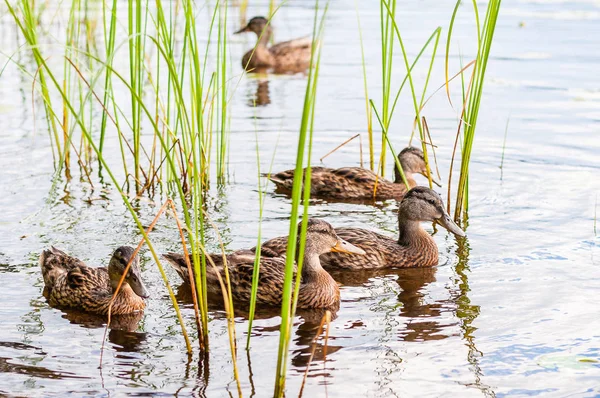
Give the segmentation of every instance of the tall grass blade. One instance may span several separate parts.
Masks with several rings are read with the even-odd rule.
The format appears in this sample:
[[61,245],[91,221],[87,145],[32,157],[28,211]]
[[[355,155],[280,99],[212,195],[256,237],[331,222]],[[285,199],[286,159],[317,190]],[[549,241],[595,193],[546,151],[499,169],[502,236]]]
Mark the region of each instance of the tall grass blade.
[[[490,0],[487,6],[486,15],[482,26],[479,25],[479,14],[475,0],[473,3],[477,27],[477,37],[478,43],[476,61],[473,72],[472,85],[468,91],[466,102],[464,109],[464,122],[463,126],[460,175],[458,184],[454,218],[456,222],[461,218],[461,214],[465,215],[468,210],[468,187],[469,167],[473,144],[477,123],[478,114],[483,92],[485,74],[492,44],[497,20],[501,4],[501,0]],[[454,13],[451,23],[453,23],[456,16]]]
[[[298,294],[299,280],[301,276],[302,262],[305,245],[306,230],[308,219],[307,215],[308,203],[307,196],[310,190],[310,155],[312,148],[312,139],[317,80],[319,70],[320,48],[325,17],[328,7],[328,2],[323,11],[319,22],[318,18],[319,10],[319,1],[315,5],[315,11],[313,23],[313,35],[310,67],[308,77],[298,141],[296,163],[292,192],[292,205],[290,219],[289,233],[283,291],[282,298],[280,336],[274,393],[274,397],[283,397],[285,393],[285,385],[288,355],[288,351],[292,322],[294,316]],[[303,188],[305,195],[302,225],[299,238],[297,224],[300,201]],[[293,286],[294,259],[297,259],[296,282]],[[305,172],[304,167],[305,153],[308,153],[307,167]],[[301,246],[297,247],[298,240]]]

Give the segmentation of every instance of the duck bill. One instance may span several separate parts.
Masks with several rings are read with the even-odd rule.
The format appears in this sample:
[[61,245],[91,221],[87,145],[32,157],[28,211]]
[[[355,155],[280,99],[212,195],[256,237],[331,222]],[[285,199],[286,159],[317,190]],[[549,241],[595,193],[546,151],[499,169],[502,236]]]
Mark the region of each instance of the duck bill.
[[138,278],[137,281],[127,280],[128,283],[136,295],[137,295],[145,299],[149,297],[150,295],[145,285],[141,280],[140,276],[138,274]]
[[246,32],[250,31],[249,30],[248,26],[247,25],[245,26],[239,30],[233,33],[236,34],[240,34]]
[[335,246],[331,248],[331,252],[335,252],[355,254],[364,255],[367,253],[362,249],[358,247],[353,245],[346,241],[338,237],[338,241]]
[[454,234],[459,237],[463,237],[466,236],[465,232],[452,220],[448,214],[444,214],[442,217],[436,220],[439,224],[450,232]]
[[[442,187],[441,183],[436,180],[432,174],[431,179],[432,183],[439,187]],[[427,171],[427,169],[423,169],[420,173],[420,175],[421,173],[424,177],[429,178]]]

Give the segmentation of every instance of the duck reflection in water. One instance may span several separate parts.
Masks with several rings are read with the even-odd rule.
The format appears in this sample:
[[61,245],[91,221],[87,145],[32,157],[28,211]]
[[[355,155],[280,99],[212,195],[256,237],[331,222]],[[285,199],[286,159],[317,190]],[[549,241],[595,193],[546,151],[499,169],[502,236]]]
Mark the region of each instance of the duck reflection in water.
[[[298,348],[292,351],[291,363],[298,373],[303,373],[310,363],[321,363],[326,360],[328,356],[340,350],[344,346],[332,344],[333,340],[331,336],[326,345],[323,338],[324,332],[317,338],[321,322],[328,310],[332,321],[336,320],[338,309],[297,309],[296,314],[294,343]],[[188,284],[184,283],[177,288],[176,299],[187,308],[193,308],[193,298]],[[281,310],[276,307],[261,306],[256,308],[254,320],[265,320],[281,316]],[[269,326],[252,326],[252,337],[259,337],[266,334],[279,333],[280,324]],[[209,300],[209,310],[213,312],[214,317],[224,316],[222,300]],[[248,319],[249,315],[247,306],[240,305],[235,307],[235,316]],[[319,364],[318,373],[309,372],[309,377],[323,376],[329,377],[328,369]],[[314,342],[315,352],[311,362],[311,354]]]
[[[115,350],[121,352],[140,352],[144,347],[144,343],[147,337],[147,333],[136,331],[143,316],[143,312],[137,312],[132,314],[116,315],[111,316],[111,321],[109,327],[108,340],[115,345]],[[64,310],[63,318],[69,320],[71,324],[76,324],[84,328],[96,329],[105,327],[108,317],[88,313],[70,310]]]
[[256,79],[252,79],[249,88],[251,90],[254,84],[256,84],[256,88],[254,92],[251,91],[247,94],[248,101],[247,103],[249,107],[261,106],[265,106],[271,103],[269,87],[269,81],[265,74],[259,74]]
[[[344,286],[350,287],[355,286],[363,286],[376,278],[386,278],[395,277],[400,290],[397,298],[400,304],[399,309],[399,316],[408,319],[398,334],[399,341],[417,341],[440,340],[448,337],[452,334],[444,334],[444,330],[457,324],[457,322],[440,324],[440,318],[443,313],[454,311],[456,306],[451,301],[442,300],[426,303],[426,286],[436,281],[435,275],[438,267],[425,267],[418,268],[371,270],[349,272],[345,271],[331,271],[332,276]],[[357,326],[356,322],[348,327],[353,328]]]
[[[91,328],[91,329],[104,327],[108,320],[106,316],[99,315],[73,310],[63,310],[63,318],[68,320],[73,324],[77,324],[85,328]],[[130,332],[136,332],[139,323],[143,316],[144,312],[136,312],[136,313],[117,315],[112,315],[109,327],[112,330],[116,330]]]

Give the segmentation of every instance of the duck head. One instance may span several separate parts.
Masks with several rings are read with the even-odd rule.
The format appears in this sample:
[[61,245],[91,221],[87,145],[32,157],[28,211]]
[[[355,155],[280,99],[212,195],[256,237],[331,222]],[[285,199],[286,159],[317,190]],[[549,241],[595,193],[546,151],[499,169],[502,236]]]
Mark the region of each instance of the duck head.
[[460,237],[465,237],[464,231],[457,225],[454,222],[446,211],[442,199],[438,193],[426,187],[418,186],[409,191],[401,201],[398,214],[400,219],[419,222],[424,221],[436,222],[453,234]]
[[[310,218],[307,223],[306,240],[305,255],[319,255],[331,252],[335,252],[356,254],[365,255],[365,251],[340,238],[336,233],[333,227],[327,222],[323,220]],[[298,223],[298,245],[300,242],[302,223]]]
[[[262,33],[264,29],[268,26],[268,20],[261,16],[256,16],[249,20],[246,26],[243,27],[239,30],[233,33],[238,34],[248,32],[254,32],[259,38]],[[269,28],[270,30],[270,25]]]
[[[405,147],[398,155],[398,159],[401,166],[405,173],[414,173],[421,174],[427,178],[428,174],[423,152],[419,149],[414,147]],[[395,174],[395,182],[398,183],[402,182],[401,174],[396,166],[394,170]],[[432,175],[432,182],[441,187],[440,183],[435,180]]]
[[139,259],[137,255],[132,259],[135,250],[129,246],[121,246],[115,250],[108,266],[109,277],[114,288],[117,286],[120,279],[123,274],[128,263],[131,261],[131,265],[124,282],[128,284],[137,295],[143,298],[149,297],[149,294],[141,278],[141,271],[139,263]]

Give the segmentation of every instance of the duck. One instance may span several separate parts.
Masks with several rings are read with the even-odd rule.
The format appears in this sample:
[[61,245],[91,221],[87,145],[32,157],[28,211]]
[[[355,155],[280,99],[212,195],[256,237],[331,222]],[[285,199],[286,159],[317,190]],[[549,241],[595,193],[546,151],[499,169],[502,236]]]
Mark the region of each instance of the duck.
[[[420,149],[413,147],[406,147],[398,154],[398,158],[406,177],[409,187],[405,186],[399,170],[395,166],[395,178],[393,182],[379,176],[371,170],[359,167],[346,167],[335,169],[323,167],[311,167],[311,197],[329,200],[351,200],[365,201],[369,200],[382,201],[390,199],[401,200],[408,190],[418,185],[412,175],[416,173],[427,176],[427,169],[423,153]],[[273,174],[262,174],[275,184],[278,190],[290,194],[292,189],[295,170],[291,169]],[[432,180],[438,185],[437,181]]]
[[307,70],[310,66],[312,41],[309,37],[295,39],[288,41],[282,42],[269,46],[270,41],[273,33],[273,28],[265,17],[257,16],[249,20],[246,26],[244,26],[233,34],[239,34],[247,32],[254,32],[258,38],[256,46],[247,52],[242,58],[242,68],[249,72],[260,72],[264,70],[271,70],[276,73],[295,73]]
[[[307,222],[306,239],[297,308],[310,309],[335,308],[339,305],[340,291],[336,282],[322,267],[319,258],[322,254],[332,252],[361,255],[366,254],[363,250],[339,238],[331,224],[323,220],[310,218]],[[271,252],[265,251],[266,255],[260,257],[260,269],[257,293],[257,303],[263,305],[277,306],[281,305],[286,261],[285,255],[276,256]],[[252,281],[255,258],[254,250],[241,250],[236,252],[226,255],[227,264],[231,286],[233,299],[238,302],[249,302],[251,297]],[[208,263],[206,269],[207,291],[208,295],[214,297],[221,297],[222,293],[218,275],[224,280],[225,276],[222,255],[212,253],[211,257],[216,265],[216,269]],[[189,276],[185,259],[182,254],[174,253],[167,253],[162,256],[169,262],[185,282],[189,282]],[[301,222],[298,226],[298,244],[300,244]]]
[[133,258],[134,250],[131,246],[121,246],[114,251],[107,267],[91,268],[82,261],[52,246],[49,250],[44,250],[39,257],[39,261],[45,286],[44,295],[51,306],[72,309],[100,315],[107,315],[110,301],[128,263],[132,262],[129,271],[116,297],[112,307],[111,314],[116,315],[131,314],[145,309],[145,303],[144,299],[150,297],[142,280],[138,255]]
[[[438,248],[433,238],[421,227],[421,222],[436,222],[458,237],[466,236],[464,232],[451,218],[445,209],[442,199],[438,193],[426,187],[418,186],[409,190],[400,203],[398,210],[398,223],[399,235],[396,239],[365,229],[348,227],[336,228],[335,232],[338,236],[351,244],[364,250],[366,254],[361,256],[349,255],[343,257],[330,253],[324,253],[320,258],[322,266],[327,270],[363,270],[389,268],[424,267],[430,267],[438,264]],[[287,237],[279,237],[267,241],[262,244],[263,250],[274,255],[281,255],[287,249]]]

